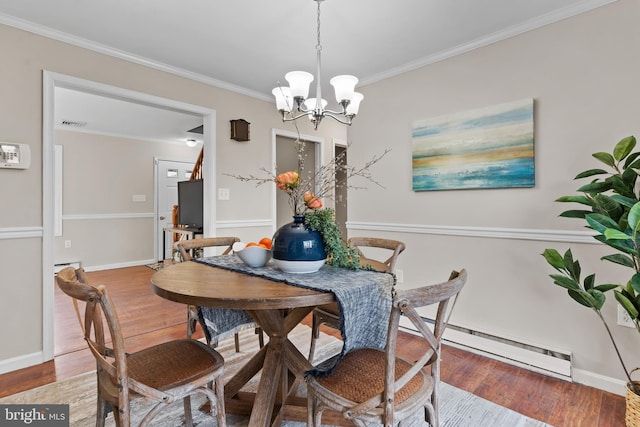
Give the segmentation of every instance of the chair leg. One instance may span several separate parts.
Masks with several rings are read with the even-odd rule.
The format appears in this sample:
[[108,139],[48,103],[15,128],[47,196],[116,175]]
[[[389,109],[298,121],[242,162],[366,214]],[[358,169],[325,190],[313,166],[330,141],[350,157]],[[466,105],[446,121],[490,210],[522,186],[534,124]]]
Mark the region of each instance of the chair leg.
[[307,426],[310,427],[315,427],[314,421],[314,417],[316,408],[316,400],[314,396],[310,393],[308,391],[307,400]]
[[98,391],[97,402],[96,427],[105,427],[105,420],[108,413],[110,409],[110,405],[100,394]]
[[312,315],[312,330],[310,347],[308,360],[312,363],[315,351],[316,342],[319,337],[319,331],[320,323],[317,315],[314,312]]
[[193,425],[192,414],[191,405],[191,401],[190,396],[187,396],[183,398],[184,409],[185,425],[187,427],[192,427]]
[[191,338],[194,333],[195,333],[198,320],[197,319],[197,310],[195,306],[190,305],[186,308],[188,309],[187,324],[187,338]]
[[224,384],[222,376],[218,376],[215,382],[215,392],[217,399],[217,427],[226,427],[226,417],[224,397]]
[[234,334],[235,350],[237,353],[240,352],[240,347],[239,334],[237,333]]
[[431,426],[435,427],[439,427],[439,423],[437,415],[432,405],[428,403],[425,407],[425,419],[429,424]]
[[264,347],[264,336],[263,332],[261,328],[257,328],[256,327],[255,332],[258,336],[259,343],[259,347],[262,348]]

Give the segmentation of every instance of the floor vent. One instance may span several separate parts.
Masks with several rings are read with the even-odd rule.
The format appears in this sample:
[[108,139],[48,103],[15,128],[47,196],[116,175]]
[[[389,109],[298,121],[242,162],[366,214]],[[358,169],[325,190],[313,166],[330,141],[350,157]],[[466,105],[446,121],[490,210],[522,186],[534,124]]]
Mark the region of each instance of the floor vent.
[[[462,327],[450,325],[446,329],[443,339],[446,344],[498,360],[562,379],[572,381],[571,366],[571,353],[567,351],[554,349],[548,349],[508,339]],[[417,333],[411,322],[404,317],[400,323],[407,332]],[[423,318],[428,323],[433,324],[433,319]]]

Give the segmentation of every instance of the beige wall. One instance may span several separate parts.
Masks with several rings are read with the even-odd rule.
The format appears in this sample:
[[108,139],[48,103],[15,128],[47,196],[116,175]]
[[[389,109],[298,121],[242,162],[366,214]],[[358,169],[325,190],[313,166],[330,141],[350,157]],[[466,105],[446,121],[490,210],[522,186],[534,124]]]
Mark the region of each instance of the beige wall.
[[[216,204],[217,221],[237,221],[271,218],[272,189],[239,182],[223,173],[248,174],[271,166],[271,135],[274,128],[294,131],[291,125],[282,123],[272,103],[213,87],[205,84],[49,39],[0,24],[0,50],[3,54],[3,62],[0,73],[0,140],[29,144],[32,155],[31,168],[27,170],[0,170],[3,200],[0,212],[0,272],[0,325],[0,373],[35,363],[43,359],[43,330],[42,305],[53,286],[53,279],[43,281],[43,272],[53,266],[43,266],[43,252],[54,248],[43,248],[43,195],[42,152],[43,70],[49,71],[216,110],[216,185],[231,189],[232,198],[228,202]],[[229,120],[243,118],[251,123],[251,141],[240,143],[229,140]],[[333,138],[346,139],[345,128],[329,123],[316,133],[307,122],[299,124],[301,132],[315,135],[329,141]],[[95,238],[100,241],[105,234],[96,234]],[[49,328],[51,318],[43,321]]]
[[[155,259],[154,242],[156,220],[148,215],[154,213],[154,159],[181,161],[195,163],[200,151],[200,147],[191,148],[177,143],[142,140],[59,130],[54,133],[54,144],[62,146],[63,163],[62,194],[63,234],[54,240],[54,264],[80,261],[85,269],[92,270],[115,266],[148,263]],[[132,202],[132,195],[145,195],[146,202]],[[67,239],[71,241],[71,248],[65,248],[64,243]],[[136,214],[148,214],[137,218]]]
[[[392,231],[378,233],[406,241],[407,249],[398,262],[406,280],[403,286],[413,286],[447,278],[450,269],[467,267],[470,279],[453,316],[453,323],[540,346],[572,351],[576,376],[582,382],[593,373],[623,380],[623,373],[596,314],[571,301],[564,291],[553,285],[548,275],[554,273],[540,255],[547,246],[563,251],[570,247],[581,260],[586,274],[596,271],[599,284],[627,280],[630,271],[598,260],[611,252],[600,245],[568,243],[567,231],[584,232],[581,221],[557,218],[569,206],[553,203],[558,196],[572,194],[583,183],[572,181],[577,172],[600,166],[590,153],[611,150],[618,140],[632,134],[640,136],[640,88],[637,71],[640,67],[640,35],[635,28],[640,6],[637,1],[625,0],[363,88],[364,100],[360,116],[350,131],[353,147],[348,156],[355,158],[392,148],[387,160],[374,168],[386,189],[349,192],[350,235],[373,233],[361,227],[384,224]],[[528,98],[535,98],[535,156],[536,182],[534,188],[413,192],[411,185],[411,127],[413,121]],[[629,368],[640,366],[637,331],[616,326],[616,305],[612,298],[603,310],[621,344]]]

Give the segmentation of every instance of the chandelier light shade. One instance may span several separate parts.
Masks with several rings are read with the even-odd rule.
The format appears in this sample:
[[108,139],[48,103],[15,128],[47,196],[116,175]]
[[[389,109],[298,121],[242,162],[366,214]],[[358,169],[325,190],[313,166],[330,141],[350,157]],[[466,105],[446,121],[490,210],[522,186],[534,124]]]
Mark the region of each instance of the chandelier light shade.
[[327,101],[322,98],[321,79],[321,52],[322,48],[320,40],[320,5],[323,0],[314,0],[317,4],[317,39],[316,52],[317,58],[316,79],[316,90],[315,97],[309,98],[309,88],[314,79],[314,75],[304,71],[290,71],[284,76],[290,86],[280,86],[273,89],[272,93],[276,100],[276,108],[281,113],[283,121],[293,121],[306,116],[313,123],[315,130],[326,115],[344,124],[351,125],[353,118],[357,115],[360,103],[363,98],[362,94],[355,92],[355,87],[359,81],[356,77],[349,75],[341,75],[331,78],[330,83],[334,88],[336,100],[340,107],[341,111],[334,111],[326,109]]

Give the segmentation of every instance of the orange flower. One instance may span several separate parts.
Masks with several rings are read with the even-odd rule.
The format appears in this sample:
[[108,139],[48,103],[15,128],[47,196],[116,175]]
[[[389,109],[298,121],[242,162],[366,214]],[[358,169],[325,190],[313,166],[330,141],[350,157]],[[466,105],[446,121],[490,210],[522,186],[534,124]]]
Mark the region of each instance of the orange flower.
[[310,191],[307,191],[304,195],[304,201],[307,207],[311,209],[318,209],[322,208],[323,205],[321,200]]
[[299,183],[299,174],[295,171],[288,171],[280,174],[275,178],[275,182],[278,188],[282,190],[292,189],[297,187]]

